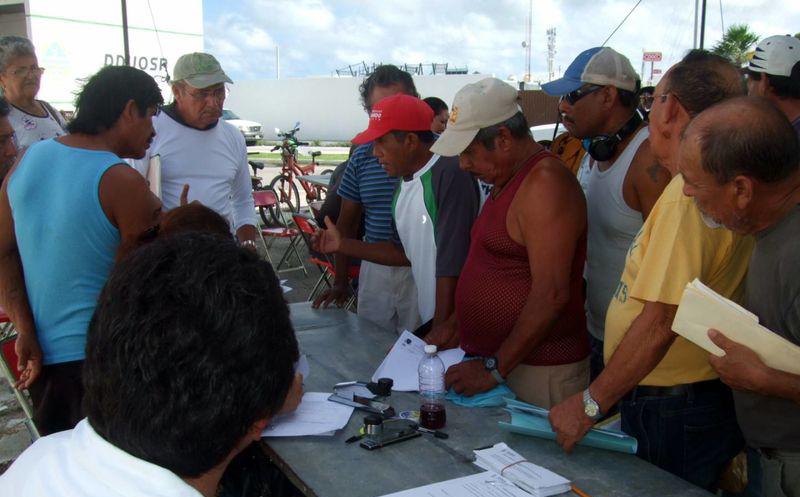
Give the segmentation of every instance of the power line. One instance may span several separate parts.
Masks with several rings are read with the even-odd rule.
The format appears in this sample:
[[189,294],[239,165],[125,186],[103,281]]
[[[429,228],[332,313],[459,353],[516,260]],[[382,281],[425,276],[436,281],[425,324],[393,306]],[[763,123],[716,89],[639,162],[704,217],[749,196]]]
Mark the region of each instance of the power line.
[[605,46],[607,43],[611,38],[624,23],[637,7],[641,4],[643,0],[638,0],[636,4],[634,6],[630,11],[617,26],[601,45],[601,46]]
[[[151,19],[156,36],[159,49],[161,57],[164,58],[164,54],[163,49],[161,44],[158,30],[156,26],[155,20],[150,2],[150,0],[147,0],[147,3],[151,18]],[[166,77],[165,79],[168,84],[170,81],[170,77],[168,68],[164,67],[166,73]]]

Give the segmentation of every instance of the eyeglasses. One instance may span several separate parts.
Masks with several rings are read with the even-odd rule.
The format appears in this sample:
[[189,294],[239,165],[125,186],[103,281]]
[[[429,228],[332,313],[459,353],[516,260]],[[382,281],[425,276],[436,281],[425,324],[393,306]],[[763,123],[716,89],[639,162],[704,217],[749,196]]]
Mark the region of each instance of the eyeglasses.
[[218,101],[224,100],[229,94],[228,88],[224,86],[212,90],[210,89],[206,89],[194,91],[190,91],[189,89],[185,89],[186,93],[194,99],[200,101],[206,101],[210,96],[213,100]]
[[16,77],[20,77],[27,76],[32,74],[35,76],[41,76],[45,69],[46,68],[35,66],[29,66],[27,67],[20,67],[13,70],[11,74]]
[[583,87],[562,96],[561,99],[565,101],[571,105],[575,105],[580,99],[603,88],[603,86],[597,85],[591,85],[589,86]]

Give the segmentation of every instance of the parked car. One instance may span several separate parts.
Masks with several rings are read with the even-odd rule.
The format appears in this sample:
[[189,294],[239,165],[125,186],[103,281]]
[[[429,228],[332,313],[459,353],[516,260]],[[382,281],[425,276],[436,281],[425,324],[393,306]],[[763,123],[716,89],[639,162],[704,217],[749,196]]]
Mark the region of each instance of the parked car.
[[[556,122],[551,124],[546,124],[530,127],[534,140],[545,146],[549,146],[553,139],[553,133],[556,126]],[[558,134],[562,133],[567,130],[563,125],[559,125]]]
[[247,146],[255,145],[257,141],[263,138],[262,125],[257,122],[242,119],[232,111],[228,109],[223,109],[222,118],[237,127],[242,133],[244,135]]

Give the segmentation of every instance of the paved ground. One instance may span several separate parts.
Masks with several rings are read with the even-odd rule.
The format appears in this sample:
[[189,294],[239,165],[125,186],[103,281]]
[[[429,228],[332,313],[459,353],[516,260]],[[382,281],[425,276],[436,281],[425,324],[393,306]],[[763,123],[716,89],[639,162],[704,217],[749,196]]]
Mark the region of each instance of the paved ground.
[[[12,390],[4,380],[0,379],[0,475],[31,442],[31,438],[24,421],[24,415],[16,400]],[[288,280],[286,285],[293,289],[284,295],[289,303],[306,301],[319,276],[319,272],[316,267],[307,262],[308,254],[306,248],[301,242],[300,254],[304,261],[308,275],[304,275],[302,271],[293,271],[279,274],[280,279]],[[276,263],[289,243],[279,239],[273,246],[270,252]],[[280,170],[276,168],[267,168],[261,172],[269,179]],[[301,202],[305,204],[304,200],[301,194]]]

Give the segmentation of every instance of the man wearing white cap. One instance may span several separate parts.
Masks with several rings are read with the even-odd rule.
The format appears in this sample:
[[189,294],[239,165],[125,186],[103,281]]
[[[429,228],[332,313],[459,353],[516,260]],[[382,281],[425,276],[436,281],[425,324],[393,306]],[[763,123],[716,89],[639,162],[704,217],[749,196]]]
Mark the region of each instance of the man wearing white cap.
[[762,96],[769,100],[785,114],[800,138],[800,40],[790,35],[778,35],[765,38],[756,48],[755,53],[747,68],[747,78],[748,94]]
[[162,112],[152,120],[157,134],[145,158],[135,162],[135,167],[146,176],[151,157],[159,155],[161,163],[161,187],[163,207],[167,210],[179,206],[184,184],[190,187],[188,201],[198,200],[227,219],[240,243],[245,247],[255,250],[256,222],[251,180],[247,160],[247,152],[244,137],[238,129],[220,118],[226,94],[225,83],[233,83],[212,55],[204,53],[192,53],[181,56],[176,62],[171,83],[175,102],[164,107]]
[[559,107],[565,126],[573,136],[582,140],[587,153],[581,161],[578,177],[586,196],[588,223],[586,278],[586,307],[587,325],[592,346],[591,371],[593,380],[603,369],[603,347],[606,313],[624,267],[627,250],[653,206],[670,180],[670,173],[659,165],[650,146],[648,129],[637,109],[640,80],[627,57],[608,47],[596,47],[584,51],[570,64],[562,78],[542,85],[544,93],[560,96]]
[[504,382],[524,401],[547,407],[586,388],[589,377],[588,362],[589,346],[583,310],[582,279],[586,245],[586,218],[585,201],[576,178],[558,159],[533,140],[513,87],[495,78],[488,78],[464,87],[456,95],[447,129],[430,150],[444,156],[459,155],[460,167],[494,187],[473,227],[470,249],[456,288],[456,312],[449,324],[450,331],[458,333],[461,347],[471,356],[481,360],[466,361],[448,368],[445,382],[459,394],[472,395],[489,390]]

